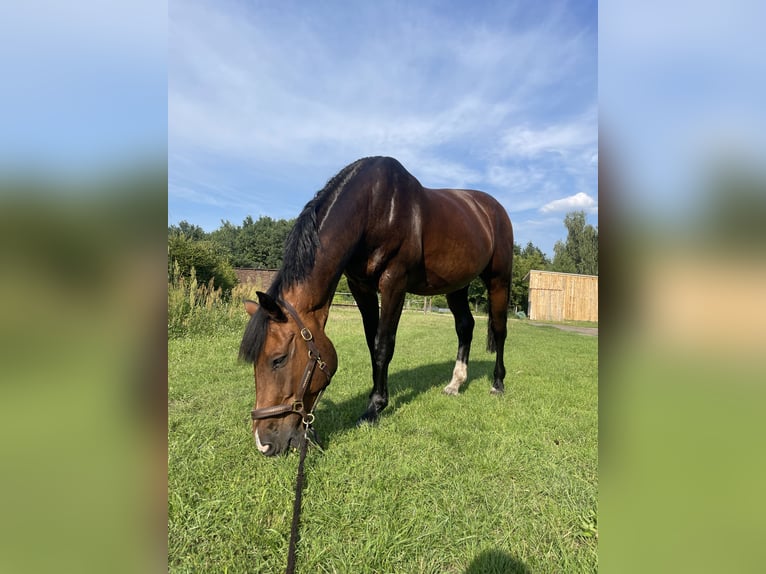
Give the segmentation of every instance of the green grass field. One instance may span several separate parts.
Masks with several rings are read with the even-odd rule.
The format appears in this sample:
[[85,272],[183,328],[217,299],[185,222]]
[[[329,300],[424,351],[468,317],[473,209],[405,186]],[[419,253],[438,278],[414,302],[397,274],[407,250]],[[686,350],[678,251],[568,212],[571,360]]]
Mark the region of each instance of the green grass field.
[[[332,308],[327,331],[339,354],[339,369],[317,409],[315,425],[325,448],[308,452],[297,571],[308,573],[432,573],[593,572],[597,570],[597,338],[509,321],[509,340],[506,346],[506,392],[503,398],[489,395],[494,357],[483,350],[487,319],[478,317],[468,380],[456,398],[441,394],[450,377],[457,343],[451,316],[404,312],[389,377],[390,402],[377,426],[356,428],[355,421],[364,410],[371,387],[371,372],[359,314],[355,309]],[[258,453],[251,434],[249,413],[254,399],[252,367],[236,361],[245,315],[238,329],[169,340],[169,572],[282,572],[286,561],[298,453],[269,459]]]

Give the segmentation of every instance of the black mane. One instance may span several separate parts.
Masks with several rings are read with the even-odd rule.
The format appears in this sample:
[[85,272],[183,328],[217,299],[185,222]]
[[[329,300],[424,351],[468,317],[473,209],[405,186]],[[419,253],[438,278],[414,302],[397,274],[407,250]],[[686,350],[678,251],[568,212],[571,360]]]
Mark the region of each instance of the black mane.
[[[357,171],[361,164],[378,158],[363,158],[345,167],[327,182],[323,189],[317,192],[313,199],[308,202],[298,217],[286,240],[282,267],[277,274],[267,292],[272,298],[280,298],[283,291],[305,280],[314,268],[316,251],[320,244],[319,233],[318,214],[327,199],[338,188],[344,185]],[[247,326],[240,345],[239,358],[249,363],[254,363],[263,347],[267,330],[268,314],[259,309],[251,318]]]

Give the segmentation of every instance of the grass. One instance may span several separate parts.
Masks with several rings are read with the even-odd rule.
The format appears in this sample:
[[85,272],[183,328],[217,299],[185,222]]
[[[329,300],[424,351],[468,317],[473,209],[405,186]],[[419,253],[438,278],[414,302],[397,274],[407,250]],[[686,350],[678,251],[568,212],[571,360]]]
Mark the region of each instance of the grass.
[[[457,398],[441,394],[449,379],[457,346],[451,316],[406,312],[402,319],[389,378],[390,403],[377,426],[356,428],[354,423],[365,407],[371,384],[370,367],[358,310],[333,307],[327,330],[339,353],[339,369],[316,411],[316,426],[325,451],[311,450],[308,454],[297,571],[327,573],[419,573],[594,572],[597,568],[597,338],[535,327],[516,320],[509,321],[509,343],[506,347],[506,395],[498,398],[489,394],[494,357],[482,350],[486,320],[478,319],[468,379]],[[268,459],[256,451],[250,431],[249,413],[254,399],[252,367],[235,362],[244,319],[238,329],[206,335],[199,334],[169,339],[169,572],[278,572],[285,569],[297,455]]]

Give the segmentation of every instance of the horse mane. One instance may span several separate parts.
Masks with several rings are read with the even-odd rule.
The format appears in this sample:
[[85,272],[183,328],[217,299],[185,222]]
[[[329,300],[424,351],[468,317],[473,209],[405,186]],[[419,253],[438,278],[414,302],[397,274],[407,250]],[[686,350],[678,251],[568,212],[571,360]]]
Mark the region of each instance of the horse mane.
[[[362,164],[379,158],[362,158],[346,166],[328,181],[326,185],[307,203],[298,217],[286,240],[282,265],[267,292],[272,298],[280,298],[283,291],[305,280],[314,268],[316,251],[320,244],[319,235],[320,222],[318,214],[328,199],[337,190],[341,190],[345,185],[359,170]],[[254,363],[260,353],[265,341],[269,316],[259,308],[253,315],[247,325],[240,345],[239,358],[249,363]]]

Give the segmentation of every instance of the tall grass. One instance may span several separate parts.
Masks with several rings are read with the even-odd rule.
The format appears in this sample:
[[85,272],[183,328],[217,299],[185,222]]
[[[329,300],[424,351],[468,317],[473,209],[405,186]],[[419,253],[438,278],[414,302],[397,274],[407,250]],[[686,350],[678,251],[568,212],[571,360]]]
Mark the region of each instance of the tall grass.
[[242,300],[256,298],[256,291],[262,287],[250,283],[237,285],[229,292],[225,292],[220,288],[214,288],[213,279],[206,283],[199,283],[193,266],[189,277],[182,275],[176,261],[168,283],[168,338],[176,338],[196,334],[211,334],[224,331],[229,332],[241,323],[243,311]]
[[[168,337],[172,339],[192,335],[227,332],[241,324],[242,315],[242,301],[246,299],[257,300],[256,291],[267,291],[268,285],[248,283],[238,284],[228,292],[214,286],[213,279],[206,283],[198,281],[193,266],[188,277],[181,274],[178,263],[174,262],[168,285]],[[442,296],[426,298],[408,294],[405,304],[405,309],[412,310],[434,311],[438,308],[446,309],[446,299]],[[333,301],[333,305],[350,306],[357,306],[350,293],[336,292]]]

